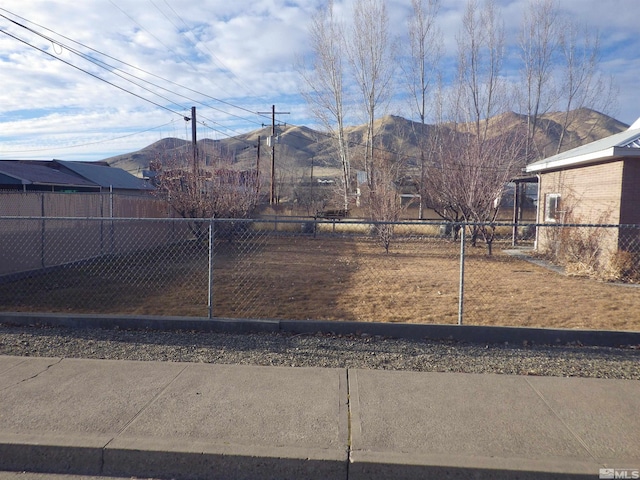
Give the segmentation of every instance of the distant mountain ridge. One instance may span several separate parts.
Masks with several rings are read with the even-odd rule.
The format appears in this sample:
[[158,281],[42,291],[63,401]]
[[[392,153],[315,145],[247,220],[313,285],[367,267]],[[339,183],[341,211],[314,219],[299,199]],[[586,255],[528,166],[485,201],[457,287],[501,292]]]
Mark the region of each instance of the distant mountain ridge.
[[[333,141],[329,134],[303,126],[280,127],[276,156],[276,163],[279,169],[292,175],[309,170],[312,164],[316,169],[316,175],[336,176],[340,166]],[[604,114],[588,109],[581,109],[571,113],[574,120],[566,132],[561,152],[626,130],[629,126]],[[234,157],[234,167],[240,169],[251,169],[256,167],[258,137],[261,139],[261,161],[267,162],[270,158],[266,141],[271,132],[271,127],[266,127],[243,134],[220,140],[205,139],[197,141],[199,148],[206,150],[207,144],[214,144]],[[149,168],[149,163],[161,156],[184,155],[192,148],[190,141],[176,138],[164,138],[138,151],[104,159],[111,166],[121,168],[137,176]],[[417,132],[421,131],[422,125],[399,116],[388,115],[375,121],[378,135],[384,146],[392,151],[401,144],[409,156],[419,156]],[[564,112],[554,112],[542,116],[539,121],[539,131],[536,137],[536,144],[540,146],[542,157],[554,155],[559,140]],[[526,116],[514,113],[505,113],[500,118],[504,131],[526,127]],[[363,144],[366,132],[366,125],[347,127],[347,134],[351,144]],[[426,124],[425,129],[433,128]]]

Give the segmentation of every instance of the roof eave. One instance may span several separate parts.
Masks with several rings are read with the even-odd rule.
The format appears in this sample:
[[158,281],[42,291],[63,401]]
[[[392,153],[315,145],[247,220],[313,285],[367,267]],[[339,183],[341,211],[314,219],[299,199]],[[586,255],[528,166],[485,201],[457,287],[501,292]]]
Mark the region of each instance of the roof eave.
[[567,167],[582,166],[595,163],[610,161],[623,157],[640,157],[640,152],[638,149],[622,147],[612,147],[599,151],[573,157],[568,157],[555,160],[551,158],[547,161],[536,162],[527,166],[525,170],[528,173],[537,173],[549,170],[555,170]]
[[20,182],[23,185],[27,185],[32,183],[31,181],[21,176],[10,173],[3,171],[0,170],[0,173],[5,176],[13,179]]
[[33,185],[52,187],[69,188],[88,188],[97,189],[98,187],[97,185],[79,184],[66,183],[50,182],[43,182],[35,181],[29,183]]

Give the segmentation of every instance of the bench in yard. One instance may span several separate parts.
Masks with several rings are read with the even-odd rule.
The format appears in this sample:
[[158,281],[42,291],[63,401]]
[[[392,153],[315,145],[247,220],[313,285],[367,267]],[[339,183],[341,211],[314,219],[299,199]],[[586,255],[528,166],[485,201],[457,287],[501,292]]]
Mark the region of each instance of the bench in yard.
[[340,219],[348,217],[348,210],[344,209],[333,209],[331,210],[318,211],[316,214],[316,218],[333,219]]

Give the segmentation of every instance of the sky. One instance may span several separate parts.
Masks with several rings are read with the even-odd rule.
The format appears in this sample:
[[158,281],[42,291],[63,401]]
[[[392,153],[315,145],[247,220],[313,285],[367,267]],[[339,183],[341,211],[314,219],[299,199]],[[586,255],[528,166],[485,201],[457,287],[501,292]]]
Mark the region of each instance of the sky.
[[[222,139],[272,124],[270,111],[275,104],[277,122],[319,128],[300,93],[301,83],[296,61],[309,53],[308,29],[312,15],[324,0],[202,0],[195,2],[164,0],[3,0],[0,10],[0,159],[54,159],[94,161],[138,150],[167,136],[191,140],[191,124],[185,120],[195,105],[198,138]],[[607,107],[607,114],[629,125],[640,116],[640,97],[637,93],[640,74],[640,29],[637,24],[637,0],[561,0],[558,5],[562,13],[577,23],[599,30],[602,73],[611,77],[618,92],[617,101]],[[455,55],[456,37],[467,0],[442,0],[438,20],[447,59]],[[496,0],[504,18],[507,44],[515,46],[527,0]],[[411,0],[386,0],[392,34],[402,40],[411,10]],[[387,113],[412,118],[407,102],[395,101]],[[338,11],[349,13],[353,0],[334,0]],[[85,59],[102,62],[103,68]]]

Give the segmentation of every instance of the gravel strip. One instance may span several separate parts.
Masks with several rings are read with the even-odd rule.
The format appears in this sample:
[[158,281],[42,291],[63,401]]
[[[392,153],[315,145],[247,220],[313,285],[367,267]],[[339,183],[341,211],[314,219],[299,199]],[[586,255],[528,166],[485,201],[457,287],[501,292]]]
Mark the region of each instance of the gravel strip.
[[564,346],[500,344],[484,345],[457,342],[404,340],[362,335],[339,336],[320,333],[312,335],[273,334],[269,333],[240,334],[181,331],[78,329],[55,327],[21,327],[0,325],[0,355],[186,362],[298,367],[321,367],[402,370],[429,372],[452,372],[611,378],[640,380],[640,348],[589,347],[577,345]]

